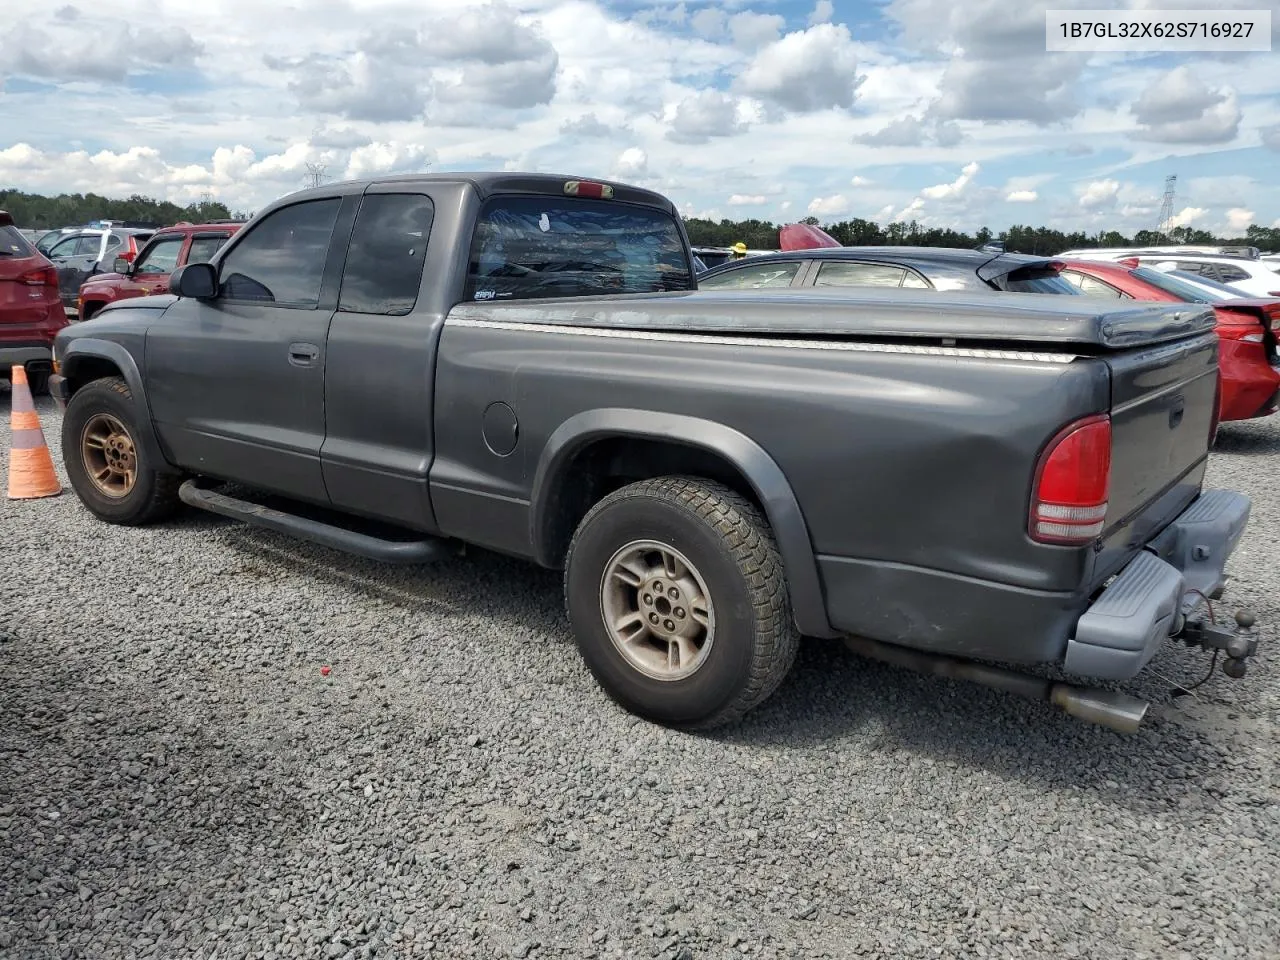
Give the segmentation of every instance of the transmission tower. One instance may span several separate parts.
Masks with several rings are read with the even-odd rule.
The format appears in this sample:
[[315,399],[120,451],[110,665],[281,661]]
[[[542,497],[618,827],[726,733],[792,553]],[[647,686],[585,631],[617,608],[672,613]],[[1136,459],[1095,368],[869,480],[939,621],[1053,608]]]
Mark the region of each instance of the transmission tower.
[[307,162],[306,165],[307,170],[306,181],[309,187],[318,187],[324,182],[325,176],[326,164]]
[[1161,237],[1168,239],[1172,228],[1173,210],[1175,195],[1176,175],[1168,175],[1165,181],[1165,188],[1156,231]]

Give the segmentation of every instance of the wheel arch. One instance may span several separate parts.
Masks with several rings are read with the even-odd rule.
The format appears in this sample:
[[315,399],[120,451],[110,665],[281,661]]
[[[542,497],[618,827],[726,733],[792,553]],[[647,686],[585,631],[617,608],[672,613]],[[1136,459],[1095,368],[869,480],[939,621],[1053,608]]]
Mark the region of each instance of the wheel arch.
[[77,338],[69,343],[59,356],[58,365],[60,374],[68,383],[68,400],[82,387],[98,379],[120,376],[129,388],[132,401],[138,407],[137,439],[145,448],[152,462],[161,465],[168,465],[154,427],[141,373],[133,357],[125,347],[111,341],[89,338]]
[[[827,618],[825,600],[806,521],[788,480],[776,462],[756,441],[730,426],[699,418],[627,408],[603,408],[583,412],[566,420],[552,433],[542,451],[535,472],[530,503],[530,539],[536,561],[546,567],[559,568],[573,531],[591,505],[610,491],[587,484],[590,469],[592,450],[609,443],[649,442],[685,449],[702,458],[704,464],[709,456],[733,473],[716,479],[740,481],[736,485],[761,507],[772,529],[783,564],[794,619],[802,634],[821,637],[837,637]],[[562,496],[577,476],[579,485],[572,496]]]

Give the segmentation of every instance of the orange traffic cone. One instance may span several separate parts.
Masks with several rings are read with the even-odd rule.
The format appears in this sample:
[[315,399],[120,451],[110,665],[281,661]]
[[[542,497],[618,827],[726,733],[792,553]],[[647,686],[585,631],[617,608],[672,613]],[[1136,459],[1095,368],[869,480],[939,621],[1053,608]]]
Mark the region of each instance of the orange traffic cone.
[[32,499],[59,495],[61,489],[34,405],[24,368],[15,364],[11,370],[11,433],[8,484],[8,498],[13,499]]

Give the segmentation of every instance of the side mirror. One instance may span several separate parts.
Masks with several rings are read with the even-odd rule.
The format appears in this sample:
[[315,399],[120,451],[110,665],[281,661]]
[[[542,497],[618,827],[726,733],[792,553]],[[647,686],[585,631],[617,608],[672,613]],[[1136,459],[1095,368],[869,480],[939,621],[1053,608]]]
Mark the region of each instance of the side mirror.
[[113,272],[123,275],[128,275],[131,269],[131,265],[129,261],[121,256],[114,259],[113,268]]
[[207,300],[216,298],[218,287],[216,270],[210,263],[188,263],[171,274],[169,282],[169,292],[174,295],[192,299]]

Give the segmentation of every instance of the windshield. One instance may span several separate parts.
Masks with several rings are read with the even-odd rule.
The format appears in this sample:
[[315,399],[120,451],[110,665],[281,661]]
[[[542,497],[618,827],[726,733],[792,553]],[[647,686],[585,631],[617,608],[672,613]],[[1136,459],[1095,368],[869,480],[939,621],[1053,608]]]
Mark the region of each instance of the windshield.
[[[1223,299],[1174,276],[1169,273],[1145,267],[1133,268],[1132,275],[1187,302],[1207,304]],[[1202,282],[1199,277],[1196,282]]]
[[478,301],[693,290],[692,264],[675,218],[658,209],[604,201],[537,196],[495,198],[485,206],[476,226],[465,298]]

